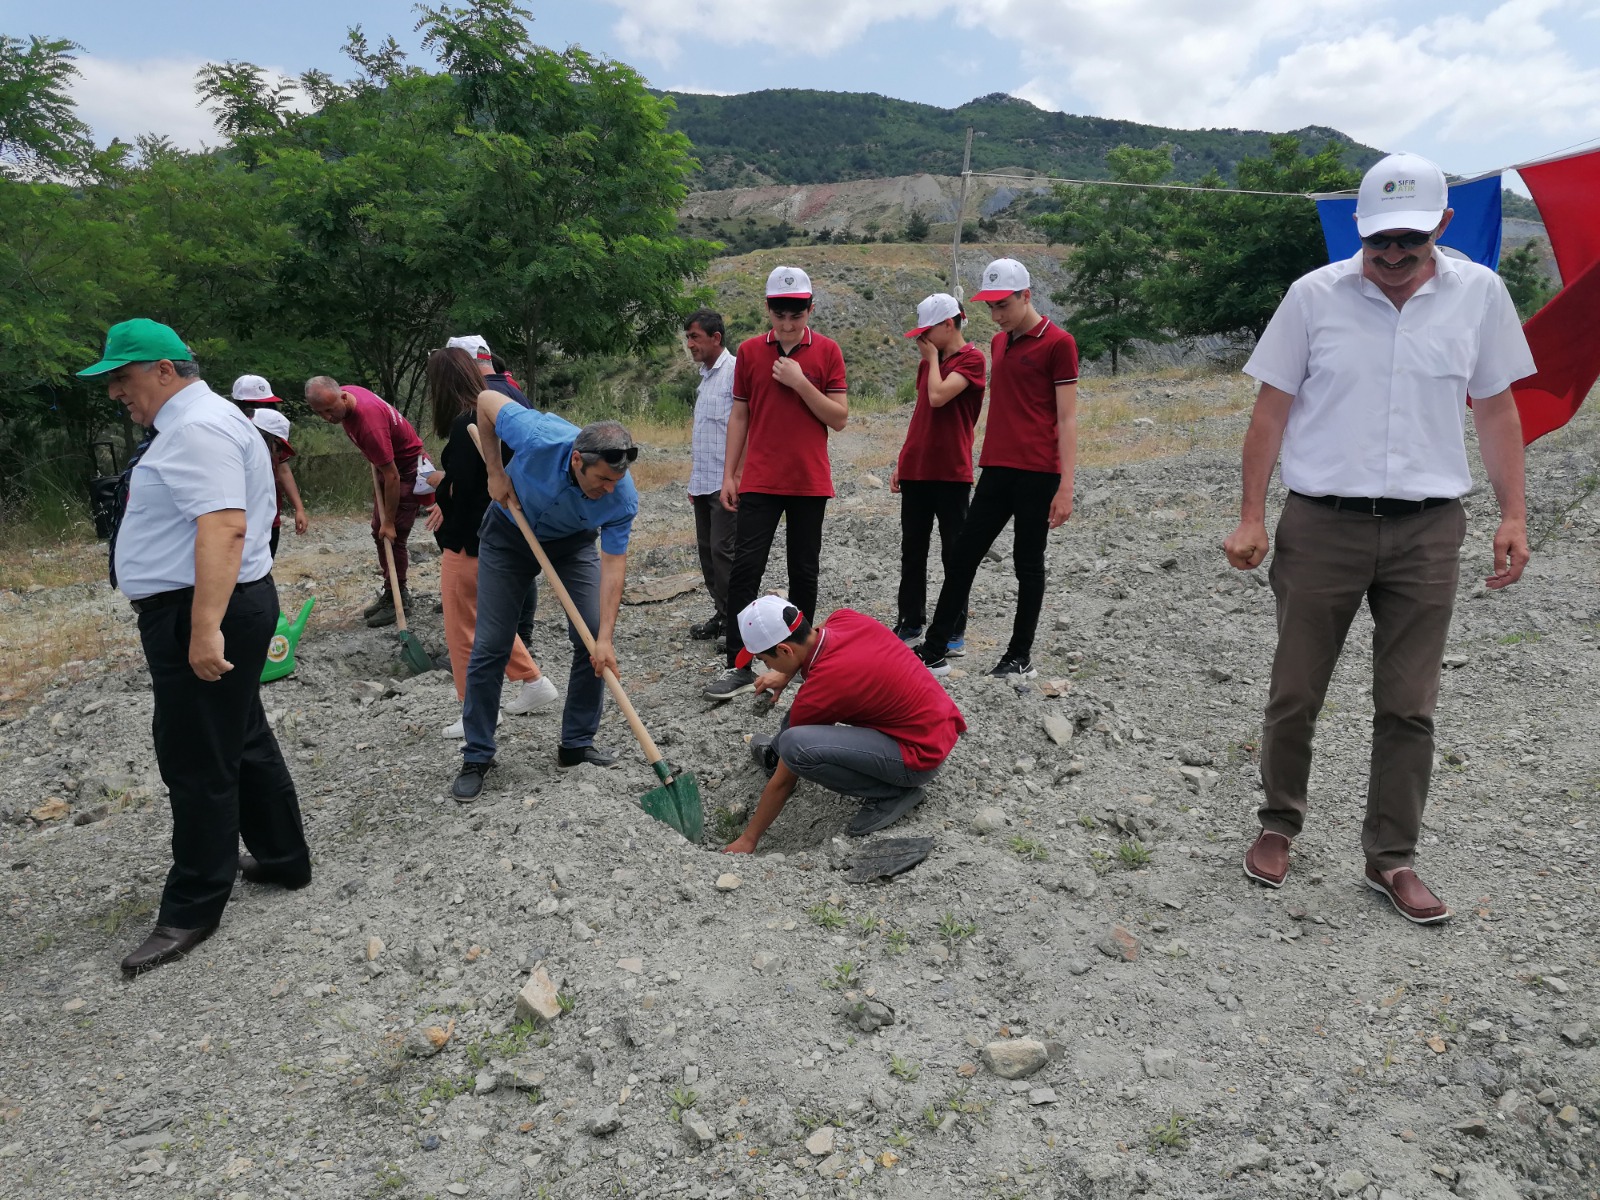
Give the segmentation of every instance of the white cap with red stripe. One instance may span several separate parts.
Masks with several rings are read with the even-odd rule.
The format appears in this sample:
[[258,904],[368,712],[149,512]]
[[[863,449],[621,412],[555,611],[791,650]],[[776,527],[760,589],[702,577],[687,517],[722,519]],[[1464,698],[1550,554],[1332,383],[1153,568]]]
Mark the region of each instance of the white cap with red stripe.
[[1003,258],[991,262],[985,267],[980,279],[980,290],[971,297],[974,301],[988,302],[1002,300],[1016,292],[1029,289],[1032,284],[1027,269],[1015,259]]
[[904,337],[909,338],[918,337],[929,329],[951,318],[958,318],[962,315],[959,304],[954,297],[944,293],[936,293],[925,298],[918,306],[915,327],[905,332]]
[[[736,656],[736,666],[746,667],[756,654],[770,651],[797,630],[805,619],[787,598],[773,594],[762,596],[738,613],[737,624],[744,647]],[[785,620],[785,610],[792,610],[795,614],[792,620]]]
[[486,340],[480,335],[460,335],[448,339],[445,348],[459,348],[465,350],[478,361],[492,361],[492,353]]
[[766,282],[765,295],[767,299],[811,299],[813,294],[811,282],[806,272],[800,268],[787,266],[778,266],[771,271]]

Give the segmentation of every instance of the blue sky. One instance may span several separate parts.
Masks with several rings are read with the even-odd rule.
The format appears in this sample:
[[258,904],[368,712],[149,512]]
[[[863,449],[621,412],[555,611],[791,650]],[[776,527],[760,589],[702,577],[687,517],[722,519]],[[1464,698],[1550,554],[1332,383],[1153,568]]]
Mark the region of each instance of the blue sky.
[[[1427,154],[1453,173],[1474,173],[1600,137],[1600,0],[1507,0],[1503,3],[1413,3],[1403,17],[1377,0],[1236,0],[1229,7],[1179,0],[808,0],[802,8],[729,0],[589,0],[555,5],[531,3],[534,39],[554,46],[575,43],[632,64],[656,86],[724,93],[783,86],[868,91],[949,107],[992,91],[1012,92],[1049,108],[1181,127],[1226,126],[1280,130],[1315,124],[1335,127],[1373,145]],[[82,114],[103,141],[155,130],[189,146],[216,140],[192,93],[193,70],[206,61],[243,59],[292,75],[316,66],[342,76],[345,29],[359,22],[373,38],[391,32],[420,62],[412,4],[380,0],[278,0],[266,6],[157,0],[136,4],[64,0],[45,16],[41,4],[0,0],[0,30],[70,37],[84,47],[77,93]]]

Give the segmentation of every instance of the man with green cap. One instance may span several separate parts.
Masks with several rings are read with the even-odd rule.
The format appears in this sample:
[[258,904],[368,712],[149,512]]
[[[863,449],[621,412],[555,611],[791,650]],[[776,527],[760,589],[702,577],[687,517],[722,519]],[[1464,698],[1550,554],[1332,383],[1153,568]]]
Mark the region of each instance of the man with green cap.
[[[78,374],[105,379],[108,395],[124,406],[133,422],[153,431],[124,471],[111,541],[111,579],[134,607],[152,683],[154,748],[173,814],[173,856],[154,930],[121,964],[130,976],[182,957],[215,932],[240,867],[249,881],[298,888],[310,882],[311,870],[295,788],[259,700],[260,677],[279,611],[268,546],[275,504],[272,464],[260,436],[243,413],[204,384],[190,350],[169,326],[137,318],[110,328],[102,360]],[[241,836],[249,853],[238,853]]]

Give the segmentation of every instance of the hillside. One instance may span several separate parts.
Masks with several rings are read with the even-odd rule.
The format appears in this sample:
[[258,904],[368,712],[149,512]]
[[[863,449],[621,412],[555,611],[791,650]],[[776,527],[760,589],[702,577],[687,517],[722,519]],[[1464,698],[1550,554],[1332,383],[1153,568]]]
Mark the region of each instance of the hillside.
[[[1027,101],[998,92],[949,110],[868,93],[841,93],[806,90],[772,90],[725,96],[667,92],[678,106],[670,124],[691,138],[702,166],[697,185],[705,189],[783,184],[806,184],[922,174],[959,175],[966,126],[974,127],[973,170],[996,170],[1008,167],[1077,178],[1106,178],[1105,153],[1122,144],[1149,149],[1165,143],[1174,147],[1175,179],[1194,182],[1214,168],[1229,179],[1240,158],[1265,156],[1272,133],[1229,129],[1185,130],[1042,110]],[[1381,153],[1329,128],[1310,127],[1293,132],[1313,154],[1331,141],[1351,147],[1348,162],[1365,168]]]

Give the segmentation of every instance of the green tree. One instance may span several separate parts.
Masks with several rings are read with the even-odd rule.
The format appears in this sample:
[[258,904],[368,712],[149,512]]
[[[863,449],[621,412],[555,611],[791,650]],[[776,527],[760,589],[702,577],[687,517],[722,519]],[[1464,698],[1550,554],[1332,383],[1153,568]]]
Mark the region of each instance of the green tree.
[[79,47],[69,40],[31,36],[25,44],[21,38],[0,34],[0,177],[29,179],[56,177],[80,164],[92,149],[88,127],[77,118],[69,89],[78,72],[72,56]]
[[1540,239],[1533,239],[1510,252],[1502,255],[1499,266],[1499,273],[1504,281],[1521,319],[1527,320],[1556,294],[1557,286],[1544,271]]
[[[1070,287],[1051,296],[1053,301],[1073,307],[1072,328],[1084,356],[1093,360],[1109,353],[1113,376],[1134,341],[1164,341],[1167,337],[1147,293],[1147,282],[1160,268],[1164,246],[1162,230],[1171,208],[1165,192],[1139,187],[1072,186],[1057,184],[1054,193],[1062,208],[1031,219],[1050,241],[1074,245],[1065,263],[1073,278]],[[1159,183],[1172,172],[1171,148],[1141,149],[1124,145],[1109,152],[1106,161],[1114,181],[1134,185]]]
[[919,211],[913,211],[908,217],[903,234],[903,240],[907,242],[918,243],[926,241],[931,231],[931,226],[926,216]]
[[[1315,205],[1305,194],[1355,188],[1360,174],[1342,163],[1343,147],[1331,143],[1313,157],[1303,154],[1297,137],[1273,137],[1269,156],[1239,161],[1237,188],[1294,194],[1288,196],[1186,193],[1177,201],[1168,225],[1169,256],[1149,289],[1169,330],[1180,336],[1217,336],[1258,339],[1292,281],[1326,262],[1326,249]],[[1201,181],[1202,188],[1222,188],[1225,182],[1214,172]]]

